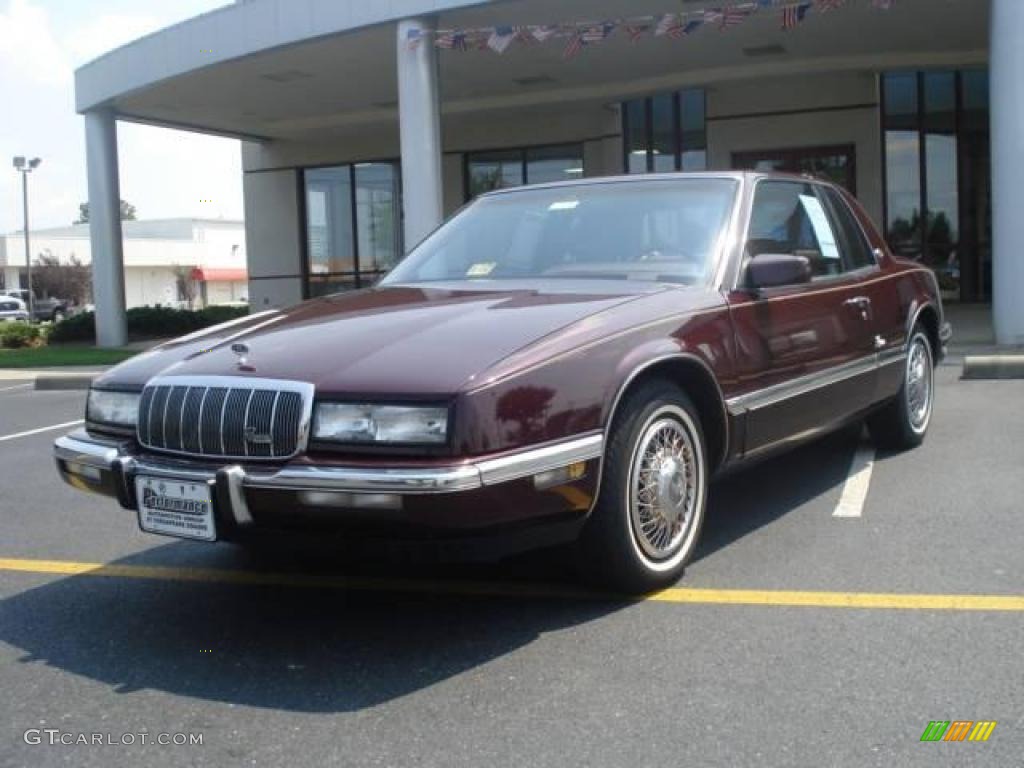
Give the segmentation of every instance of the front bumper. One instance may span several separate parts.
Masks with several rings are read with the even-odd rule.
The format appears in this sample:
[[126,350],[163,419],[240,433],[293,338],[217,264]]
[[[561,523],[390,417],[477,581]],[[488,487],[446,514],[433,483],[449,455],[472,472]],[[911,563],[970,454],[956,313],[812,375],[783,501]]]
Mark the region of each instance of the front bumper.
[[54,456],[60,476],[73,487],[115,497],[125,509],[136,509],[134,478],[139,475],[206,483],[211,486],[220,538],[237,538],[250,528],[353,532],[386,535],[464,534],[566,516],[585,519],[595,495],[603,435],[594,433],[507,454],[445,464],[425,466],[344,466],[296,461],[282,466],[229,464],[219,465],[142,453],[134,442],[106,439],[80,430],[55,440]]

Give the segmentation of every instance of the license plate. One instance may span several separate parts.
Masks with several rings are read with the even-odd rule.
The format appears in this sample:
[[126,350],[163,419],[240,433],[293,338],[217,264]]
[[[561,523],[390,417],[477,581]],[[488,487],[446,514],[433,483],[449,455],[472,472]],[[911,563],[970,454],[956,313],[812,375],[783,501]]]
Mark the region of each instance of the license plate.
[[139,476],[135,480],[138,505],[139,524],[144,531],[170,536],[211,541],[217,540],[211,493],[211,488],[208,484],[174,479]]

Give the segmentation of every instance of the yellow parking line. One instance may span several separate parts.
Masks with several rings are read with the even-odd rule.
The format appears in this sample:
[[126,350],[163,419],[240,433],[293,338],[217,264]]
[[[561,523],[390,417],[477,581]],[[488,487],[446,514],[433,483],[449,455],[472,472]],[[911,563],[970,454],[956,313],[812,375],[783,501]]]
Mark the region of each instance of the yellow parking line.
[[399,579],[349,578],[343,577],[217,569],[0,558],[0,571],[75,576],[88,576],[248,585],[430,593],[470,596],[616,600],[696,604],[953,611],[987,611],[1024,612],[1024,595],[926,594],[718,589],[673,587],[639,598],[628,598],[610,594],[540,584]]

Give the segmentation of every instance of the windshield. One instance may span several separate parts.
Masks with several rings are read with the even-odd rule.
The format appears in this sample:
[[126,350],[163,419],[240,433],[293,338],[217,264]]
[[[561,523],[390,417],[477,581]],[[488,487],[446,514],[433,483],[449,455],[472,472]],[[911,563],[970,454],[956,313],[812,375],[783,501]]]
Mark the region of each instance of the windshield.
[[578,185],[522,190],[480,198],[424,241],[382,282],[387,284],[461,280],[493,280],[533,278],[597,278],[695,284],[706,282],[715,266],[722,231],[731,211],[738,183],[728,178],[702,178]]

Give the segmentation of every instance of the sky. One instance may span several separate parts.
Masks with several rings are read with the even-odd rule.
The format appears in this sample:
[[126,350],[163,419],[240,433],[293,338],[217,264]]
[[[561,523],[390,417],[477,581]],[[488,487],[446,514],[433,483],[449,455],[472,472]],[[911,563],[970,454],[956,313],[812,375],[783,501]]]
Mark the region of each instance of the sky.
[[[74,109],[74,69],[106,52],[158,29],[226,4],[226,0],[0,0],[0,170],[0,233],[22,229],[21,180],[10,163],[13,156],[41,157],[42,163],[29,179],[31,229],[68,225],[78,217],[79,204],[87,200],[84,120]],[[239,143],[234,140],[122,122],[118,126],[121,197],[136,206],[139,219],[186,216],[242,218],[242,175]]]

